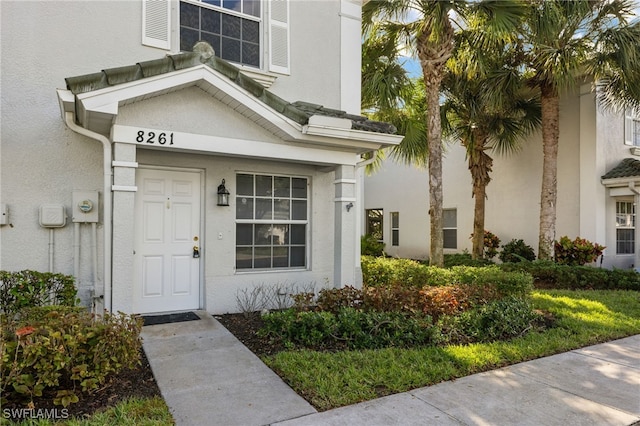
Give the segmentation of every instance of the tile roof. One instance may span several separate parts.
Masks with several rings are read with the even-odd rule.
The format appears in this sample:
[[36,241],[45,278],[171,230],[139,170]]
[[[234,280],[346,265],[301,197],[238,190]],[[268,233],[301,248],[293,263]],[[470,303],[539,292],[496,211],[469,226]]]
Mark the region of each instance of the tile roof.
[[204,42],[198,42],[192,51],[167,56],[161,59],[141,62],[134,65],[102,70],[101,72],[73,77],[66,78],[67,89],[75,95],[171,72],[204,64],[222,74],[247,91],[261,101],[275,110],[301,125],[308,124],[309,118],[314,115],[319,115],[352,120],[352,129],[387,134],[394,134],[398,131],[392,124],[383,122],[374,121],[362,116],[349,114],[343,111],[327,108],[320,105],[299,101],[291,103],[279,97],[268,90],[258,82],[240,72],[239,68],[224,60],[214,56],[212,47]]
[[615,167],[602,176],[602,179],[624,178],[627,177],[640,177],[640,161],[632,158],[625,158]]

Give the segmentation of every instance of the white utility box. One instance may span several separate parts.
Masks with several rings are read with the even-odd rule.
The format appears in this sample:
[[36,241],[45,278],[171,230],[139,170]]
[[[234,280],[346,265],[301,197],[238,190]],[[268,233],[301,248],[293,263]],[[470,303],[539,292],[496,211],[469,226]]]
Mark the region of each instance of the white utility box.
[[52,204],[45,204],[41,205],[39,213],[39,220],[40,226],[47,228],[60,228],[65,226],[67,217],[66,212],[64,205]]
[[97,223],[99,220],[99,196],[98,191],[83,191],[80,190],[72,192],[72,221],[82,223]]

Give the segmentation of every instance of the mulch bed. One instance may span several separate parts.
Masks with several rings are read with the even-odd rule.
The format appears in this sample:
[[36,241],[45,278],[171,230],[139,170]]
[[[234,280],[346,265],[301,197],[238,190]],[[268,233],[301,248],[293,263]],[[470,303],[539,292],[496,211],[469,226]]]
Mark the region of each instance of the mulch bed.
[[[79,401],[66,407],[66,416],[79,418],[88,417],[94,413],[110,407],[130,397],[150,398],[156,396],[161,396],[160,390],[157,385],[145,353],[141,349],[141,365],[135,369],[122,371],[120,374],[110,377],[102,387],[90,394],[78,393]],[[62,410],[62,406],[53,404],[56,391],[45,391],[42,397],[34,398],[32,409],[37,410]],[[20,394],[12,393],[5,394],[8,399],[8,403],[3,405],[3,413],[11,413],[11,409],[27,408],[29,401],[20,398]]]

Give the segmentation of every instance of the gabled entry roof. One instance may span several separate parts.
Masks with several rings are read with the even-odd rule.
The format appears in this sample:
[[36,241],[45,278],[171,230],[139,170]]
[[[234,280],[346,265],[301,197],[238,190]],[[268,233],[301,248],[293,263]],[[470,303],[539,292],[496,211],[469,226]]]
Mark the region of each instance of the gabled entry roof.
[[400,143],[401,136],[397,136],[395,127],[388,123],[373,121],[359,115],[355,115],[307,102],[289,102],[272,93],[261,84],[241,72],[239,68],[215,56],[211,46],[203,42],[198,42],[193,51],[167,56],[161,59],[143,62],[128,66],[103,70],[97,73],[65,78],[67,90],[57,90],[62,112],[74,112],[77,122],[86,129],[108,136],[120,106],[192,86],[197,86],[282,139],[292,141],[304,141],[317,144],[338,146],[361,153]]

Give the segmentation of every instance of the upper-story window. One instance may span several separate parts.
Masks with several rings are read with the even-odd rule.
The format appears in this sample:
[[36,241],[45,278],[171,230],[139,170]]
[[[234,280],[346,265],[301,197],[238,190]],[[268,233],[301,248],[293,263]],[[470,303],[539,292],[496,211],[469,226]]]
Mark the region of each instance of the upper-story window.
[[261,39],[261,6],[259,1],[253,0],[193,0],[180,2],[180,50],[188,51],[199,41],[206,41],[212,46],[217,56],[229,61],[258,68],[260,67]]
[[172,9],[172,0],[142,0],[142,44],[149,46],[169,50],[189,51],[199,41],[205,41],[212,45],[217,56],[234,63],[262,70],[283,74],[289,74],[290,65],[289,0],[180,0],[178,10]]
[[632,109],[627,109],[625,113],[625,142],[627,145],[640,146],[640,114]]

